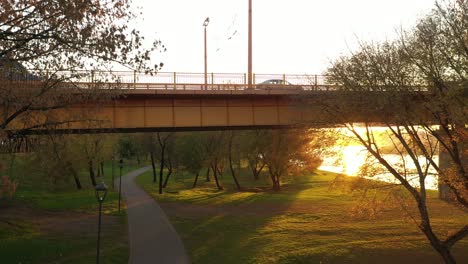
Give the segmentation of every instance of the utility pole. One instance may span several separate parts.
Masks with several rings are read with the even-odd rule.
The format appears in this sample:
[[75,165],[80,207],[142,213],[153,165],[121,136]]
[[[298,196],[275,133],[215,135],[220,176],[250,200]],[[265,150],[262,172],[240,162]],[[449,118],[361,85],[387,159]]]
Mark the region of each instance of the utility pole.
[[253,88],[252,83],[252,76],[253,78],[252,69],[252,0],[249,0],[248,15],[248,88]]

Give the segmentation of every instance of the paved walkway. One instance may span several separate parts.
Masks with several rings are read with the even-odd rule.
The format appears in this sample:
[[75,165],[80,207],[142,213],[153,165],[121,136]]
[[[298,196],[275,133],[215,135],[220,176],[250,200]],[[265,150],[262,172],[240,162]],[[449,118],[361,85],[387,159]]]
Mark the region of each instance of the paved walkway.
[[[178,235],[162,210],[156,202],[150,196],[134,183],[135,177],[150,169],[152,167],[147,167],[130,172],[122,177],[122,194],[127,203],[128,209],[129,240],[130,244],[130,255],[129,264],[144,264],[148,263],[167,264],[182,264],[191,263],[183,245]],[[118,179],[116,185],[118,189]]]

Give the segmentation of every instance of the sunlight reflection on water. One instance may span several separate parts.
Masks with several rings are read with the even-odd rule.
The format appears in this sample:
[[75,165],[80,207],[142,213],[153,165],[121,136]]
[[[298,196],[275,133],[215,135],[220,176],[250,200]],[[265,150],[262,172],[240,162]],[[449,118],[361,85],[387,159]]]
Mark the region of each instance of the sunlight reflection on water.
[[[321,170],[345,174],[351,176],[358,176],[360,173],[361,167],[365,164],[368,153],[364,147],[360,146],[343,146],[341,151],[337,152],[342,154],[342,157],[329,157],[325,159],[323,163],[319,168]],[[429,170],[429,174],[424,181],[427,189],[437,190],[437,178],[435,170],[431,167]],[[389,173],[383,173],[378,175],[364,175],[368,178],[394,183],[398,181]],[[403,162],[403,160],[399,155],[393,154],[385,154],[384,157],[390,164],[397,166]],[[405,156],[404,160],[408,170],[415,170],[415,167],[409,156]],[[419,186],[419,181],[416,174],[410,174],[406,177],[413,179],[409,182],[414,186]],[[425,159],[420,155],[419,160],[420,164],[425,164]],[[438,162],[438,155],[433,158]]]

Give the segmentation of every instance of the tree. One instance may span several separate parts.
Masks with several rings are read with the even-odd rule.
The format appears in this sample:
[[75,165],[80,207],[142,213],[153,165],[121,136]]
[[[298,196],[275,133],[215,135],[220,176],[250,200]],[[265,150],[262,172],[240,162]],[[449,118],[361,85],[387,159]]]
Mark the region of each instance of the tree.
[[[341,86],[342,95],[372,95],[373,102],[365,101],[360,103],[342,98],[325,106],[335,119],[343,124],[385,170],[392,175],[400,185],[409,193],[418,211],[417,224],[419,228],[446,263],[456,263],[450,251],[454,244],[468,235],[468,224],[443,238],[434,230],[427,203],[426,179],[431,169],[436,171],[439,176],[439,183],[448,187],[457,203],[464,208],[468,207],[467,143],[468,135],[466,125],[468,118],[466,88],[468,84],[468,18],[468,4],[465,0],[437,2],[433,11],[419,22],[412,30],[401,33],[400,39],[379,44],[370,44],[362,43],[360,50],[350,56],[338,59],[329,70],[331,81]],[[358,126],[342,118],[359,108],[362,112],[367,103],[369,116],[379,115],[381,123],[389,130],[386,142],[391,142],[394,151],[398,153],[400,161],[395,163],[388,159],[383,150],[382,141],[379,141],[371,117]],[[450,165],[445,168],[442,163],[437,163],[440,148],[441,160],[446,159]],[[416,184],[412,184],[411,178],[416,178]]]
[[158,143],[156,142],[157,140],[155,134],[151,133],[146,133],[142,136],[141,141],[141,150],[150,154],[150,158],[152,169],[153,179],[153,183],[156,183],[157,179],[156,171],[155,154],[154,154],[157,148]]
[[180,139],[180,143],[178,148],[178,151],[182,165],[188,173],[195,175],[193,184],[191,188],[195,188],[197,185],[199,174],[203,166],[205,159],[200,137],[200,133],[193,133],[191,134],[187,134],[183,135]]
[[138,147],[136,143],[135,137],[128,135],[123,135],[119,138],[118,143],[118,153],[120,157],[126,159],[130,159],[134,158],[137,154],[138,151]]
[[165,163],[167,159],[167,149],[171,144],[174,133],[169,133],[157,132],[156,135],[157,139],[157,143],[159,144],[160,153],[159,154],[160,167],[159,176],[159,194],[162,194],[163,186],[164,188],[163,180],[163,176],[164,168],[166,165]]
[[[162,46],[159,41],[155,41],[146,48],[146,41],[139,31],[128,27],[130,21],[137,16],[131,12],[131,0],[93,0],[87,1],[77,0],[69,1],[47,0],[27,0],[23,1],[2,1],[0,8],[0,62],[0,106],[0,133],[22,133],[28,130],[40,128],[66,128],[69,123],[89,120],[88,116],[65,116],[57,111],[68,106],[92,100],[97,101],[107,100],[116,94],[99,85],[99,80],[110,81],[96,76],[93,72],[100,69],[109,69],[116,65],[122,65],[133,70],[151,72],[163,65],[149,66],[152,51]],[[82,90],[76,82],[84,79],[93,80],[97,83]]]
[[[213,173],[213,176],[218,190],[222,190],[224,189],[221,184],[218,177],[220,170],[219,168],[223,162],[226,156],[226,135],[224,131],[219,131],[215,132],[206,132],[201,134],[201,143],[203,147],[203,152],[209,167]],[[209,172],[208,170],[207,176]]]
[[179,160],[178,157],[178,153],[176,152],[177,148],[177,138],[178,140],[177,134],[173,133],[171,133],[171,135],[167,141],[166,145],[166,153],[165,157],[166,159],[165,166],[167,170],[166,176],[163,184],[163,188],[166,188],[170,177],[177,168]]
[[76,154],[81,152],[78,146],[76,137],[69,135],[61,135],[49,134],[42,137],[40,141],[36,143],[38,145],[33,153],[30,153],[26,156],[24,158],[26,162],[21,167],[21,174],[31,177],[37,175],[46,180],[38,181],[39,182],[50,184],[53,188],[60,184],[62,182],[68,183],[71,175],[77,189],[82,189],[83,186],[79,175],[79,171],[87,167],[85,166],[87,159],[82,157],[84,155]]
[[314,152],[310,144],[312,141],[313,131],[305,129],[294,129],[292,130],[271,130],[267,132],[266,137],[269,143],[265,150],[263,158],[268,170],[272,182],[273,190],[276,191],[281,191],[281,178],[294,170],[296,172],[320,165],[320,162],[316,161],[320,158],[316,154],[320,152],[316,150]]
[[104,148],[104,142],[103,137],[96,135],[90,134],[92,135],[83,135],[79,138],[81,139],[80,146],[82,147],[84,155],[86,158],[88,166],[89,175],[93,186],[96,186],[97,182],[96,181],[96,177],[95,166],[97,166],[98,174],[100,176],[100,162],[102,159]]
[[263,158],[267,147],[270,144],[267,140],[267,136],[265,136],[269,133],[265,130],[253,130],[244,132],[241,136],[244,143],[241,148],[242,155],[247,159],[249,167],[255,180],[258,180],[260,176],[259,176],[265,167],[265,163]]
[[235,163],[239,164],[239,168],[237,169],[240,169],[240,160],[241,160],[240,153],[240,146],[241,142],[235,137],[236,135],[235,131],[229,131],[228,140],[228,158],[230,171],[236,186],[237,190],[240,191],[241,187],[236,175],[236,171],[234,167],[234,163]]

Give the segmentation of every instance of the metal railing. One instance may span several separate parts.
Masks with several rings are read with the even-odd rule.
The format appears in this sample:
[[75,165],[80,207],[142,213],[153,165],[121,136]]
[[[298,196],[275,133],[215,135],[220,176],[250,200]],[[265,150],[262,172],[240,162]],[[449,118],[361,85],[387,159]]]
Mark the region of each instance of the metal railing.
[[[82,85],[102,83],[109,84],[122,88],[145,89],[166,89],[207,90],[240,90],[247,89],[247,75],[244,73],[209,73],[207,82],[205,85],[204,73],[174,72],[143,73],[134,71],[85,71],[81,70],[73,71],[49,71],[39,70],[17,71],[1,72],[0,80],[21,81],[32,82],[53,78]],[[316,90],[330,86],[327,82],[326,76],[316,75],[265,74],[253,74],[254,88],[281,88],[296,87],[300,86],[308,90]],[[283,80],[282,84],[262,84],[263,81],[272,80]]]
[[[328,76],[323,75],[305,74],[253,74],[253,87],[248,87],[247,80],[247,75],[244,73],[209,73],[207,83],[205,84],[204,73],[174,72],[166,72],[144,73],[133,71],[86,71],[82,70],[72,71],[56,71],[54,72],[41,70],[13,71],[6,71],[4,70],[0,72],[0,80],[35,82],[52,78],[70,82],[81,88],[85,88],[91,85],[104,84],[104,87],[126,89],[144,89],[187,90],[237,90],[258,89],[265,90],[284,89],[314,91],[327,91],[338,90],[339,86],[331,82]],[[421,90],[421,85],[419,88],[414,90]]]
[[[203,73],[173,72],[160,72],[153,74],[148,74],[136,72],[119,71],[114,72],[95,72],[93,80],[83,81],[80,82],[108,82],[109,79],[113,79],[116,83],[120,83],[124,87],[139,89],[173,89],[196,90],[240,90],[247,89],[247,76],[243,73],[209,73],[206,85]],[[307,90],[326,90],[334,86],[327,83],[327,76],[319,75],[310,75],[272,74],[253,74],[254,84],[254,88],[279,88],[296,87],[300,86]],[[282,84],[270,84],[266,85],[261,83],[269,80],[282,80]]]

